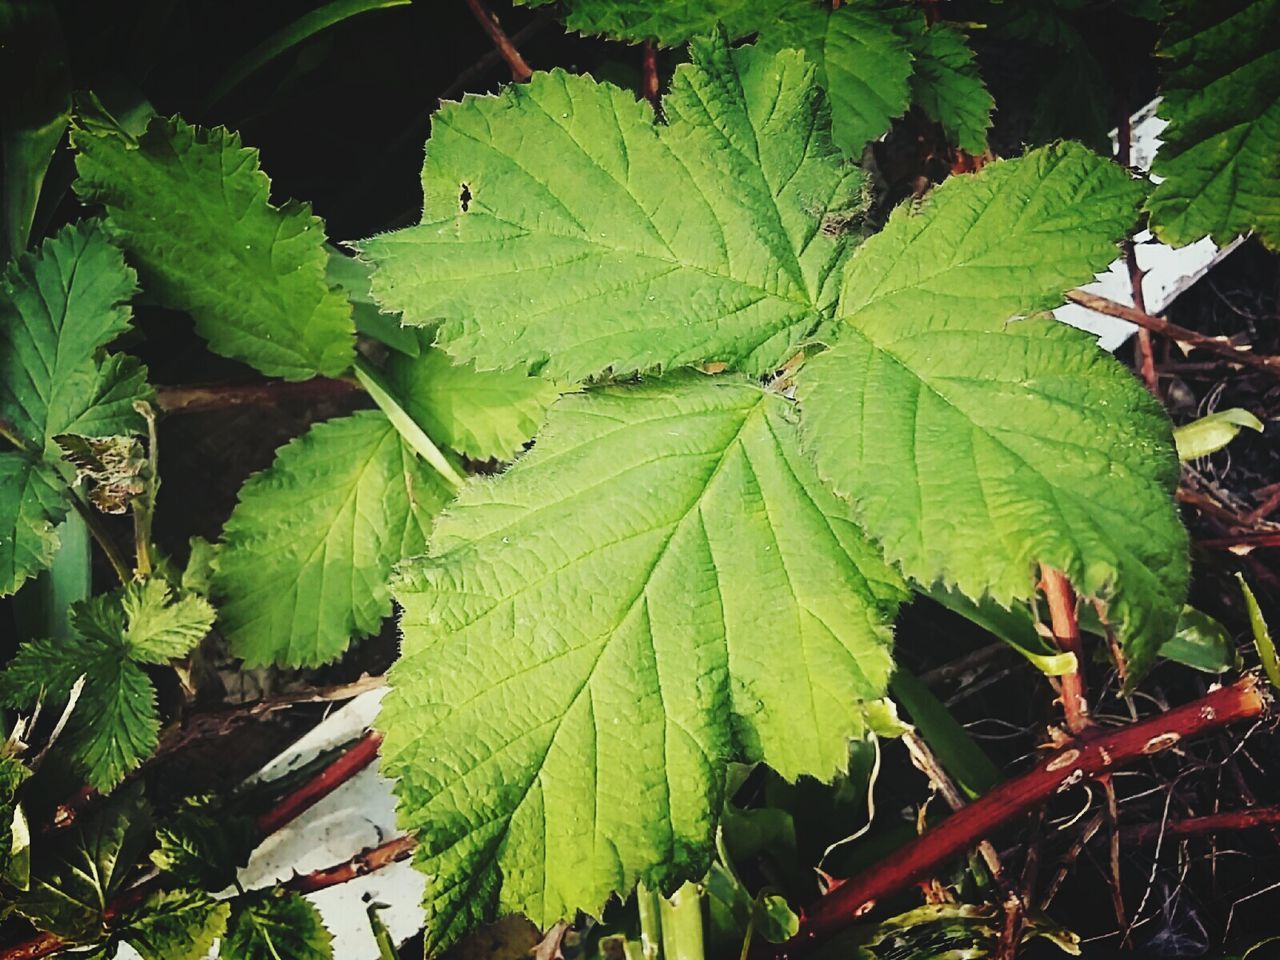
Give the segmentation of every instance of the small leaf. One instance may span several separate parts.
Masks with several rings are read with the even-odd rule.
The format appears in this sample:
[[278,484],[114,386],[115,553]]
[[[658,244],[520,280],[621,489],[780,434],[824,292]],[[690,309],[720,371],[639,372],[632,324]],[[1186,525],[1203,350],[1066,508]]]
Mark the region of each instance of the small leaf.
[[[736,39],[755,32],[797,6],[797,0],[676,0],[672,2],[655,3],[650,0],[566,0],[566,26],[577,31],[633,41],[653,39],[663,46],[681,45],[695,36],[713,32],[719,24],[723,25],[730,39]],[[541,6],[554,0],[514,0],[527,6]]]
[[141,584],[131,584],[125,590],[121,601],[127,625],[123,637],[131,657],[139,662],[160,664],[186,656],[211,629],[215,615],[213,607],[200,596],[188,595],[174,599],[168,584],[163,579],[153,578]]
[[101,792],[110,791],[121,782],[126,774],[155,752],[158,740],[159,724],[155,691],[149,679],[137,664],[130,660],[101,657],[94,666],[65,734],[73,746],[73,756],[85,771],[88,782]]
[[909,34],[915,63],[911,79],[911,99],[932,119],[940,123],[949,141],[969,153],[979,155],[987,150],[987,132],[990,127],[994,100],[982,81],[974,55],[963,33],[951,24],[940,22],[927,27],[917,27]]
[[340,290],[331,289],[324,276],[327,263],[322,225],[307,205],[290,202],[279,208],[268,203],[269,182],[259,168],[257,151],[243,147],[238,136],[221,127],[206,129],[189,125],[179,118],[155,117],[136,141],[110,117],[83,112],[72,132],[79,178],[75,188],[83,200],[105,206],[108,226],[138,266],[149,295],[162,304],[191,313],[197,331],[217,353],[247,362],[265,374],[292,379],[342,374],[352,363],[354,341],[350,306]]
[[1128,657],[1131,682],[1141,676],[1174,630],[1189,580],[1186,540],[1172,497],[1179,473],[1168,421],[1163,409],[1124,368],[1081,332],[1049,319],[1019,319],[1061,303],[1063,291],[1086,280],[1116,257],[1116,242],[1132,224],[1143,189],[1122,169],[1076,145],[1060,144],[987,166],[978,175],[952,178],[929,194],[919,212],[907,204],[895,210],[884,231],[864,243],[845,271],[838,345],[806,363],[797,376],[804,436],[823,477],[854,504],[866,528],[909,578],[927,586],[941,581],[975,600],[987,595],[1003,606],[1033,597],[1037,562],[1064,570],[1082,595],[1103,600]]
[[158,869],[177,878],[182,883],[210,890],[221,890],[235,882],[238,869],[246,865],[250,855],[260,839],[256,826],[251,818],[220,809],[216,801],[199,798],[188,798],[180,809],[157,828],[158,847],[151,854],[152,861]]
[[[206,892],[195,890],[173,890],[155,893],[148,897],[142,905],[121,921],[119,935],[146,960],[205,960],[215,941],[225,933],[231,908],[230,902],[213,900]],[[278,960],[286,960],[284,954]]]
[[224,960],[327,960],[332,958],[331,936],[313,905],[298,894],[276,889],[244,893],[233,901],[232,913],[226,934],[221,945],[220,957]]
[[436,113],[423,176],[425,202],[422,224],[362,242],[361,253],[375,263],[374,294],[385,310],[400,312],[409,325],[439,325],[437,343],[460,361],[474,361],[478,370],[531,366],[551,380],[573,382],[610,370],[619,377],[638,370],[721,361],[756,374],[771,371],[790,357],[799,343],[832,315],[836,268],[847,252],[844,224],[862,209],[860,171],[843,162],[830,137],[829,109],[815,82],[815,69],[794,51],[771,55],[751,47],[730,50],[722,38],[692,44],[692,63],[678,67],[663,106],[667,123],[655,124],[652,109],[628,91],[563,72],[537,73],[529,83],[510,86],[498,97],[469,97]]
[[318,424],[280,450],[271,467],[251,478],[242,488],[238,504],[224,528],[213,581],[215,595],[222,598],[218,621],[233,650],[248,665],[314,666],[332,660],[344,651],[352,636],[373,634],[392,610],[387,581],[394,564],[423,550],[434,516],[453,495],[439,476],[416,457],[384,415],[375,410]]
[[108,799],[100,808],[48,839],[34,857],[30,890],[18,900],[17,909],[40,928],[72,940],[90,942],[105,934],[106,910],[120,892],[152,837],[151,814],[140,786],[124,789]]
[[1185,462],[1209,455],[1226,447],[1245,426],[1261,433],[1265,429],[1264,424],[1250,412],[1241,408],[1231,408],[1207,415],[1175,429],[1173,434],[1179,459]]
[[407,413],[432,437],[474,460],[510,460],[541,427],[547,408],[560,392],[552,382],[517,371],[476,371],[473,364],[455,365],[444,351],[423,344],[417,356],[395,355],[389,356],[386,371],[387,385]]
[[1160,656],[1207,673],[1218,674],[1238,668],[1240,659],[1231,636],[1223,625],[1208,615],[1188,605],[1183,608],[1175,635],[1160,648]]
[[494,481],[472,481],[436,528],[430,557],[410,563],[395,595],[404,608],[402,652],[382,714],[384,770],[397,780],[402,825],[422,831],[417,863],[427,873],[428,951],[434,954],[472,925],[510,911],[523,912],[544,929],[579,908],[592,911],[639,879],[658,890],[701,875],[708,865],[728,760],[765,761],[787,776],[831,777],[848,764],[848,738],[863,728],[853,704],[883,696],[890,664],[888,623],[905,592],[798,451],[790,402],[744,381],[689,374],[634,388],[605,389],[558,400],[534,449]]
[[1267,623],[1254,594],[1242,575],[1237,572],[1236,577],[1240,584],[1248,613],[1253,640],[1264,672],[1275,689],[1280,691],[1280,660]]
[[1151,171],[1161,179],[1147,202],[1154,234],[1165,243],[1180,247],[1208,235],[1221,247],[1240,234],[1256,231],[1265,245],[1280,250],[1280,112],[1280,33],[1273,28],[1280,18],[1280,0],[1180,0],[1172,5],[1156,55],[1164,61],[1159,116],[1170,122],[1162,133]]
[[20,788],[30,775],[28,768],[18,758],[0,755],[0,880],[18,890],[26,890],[29,885],[30,855],[30,835],[26,819],[18,798]]

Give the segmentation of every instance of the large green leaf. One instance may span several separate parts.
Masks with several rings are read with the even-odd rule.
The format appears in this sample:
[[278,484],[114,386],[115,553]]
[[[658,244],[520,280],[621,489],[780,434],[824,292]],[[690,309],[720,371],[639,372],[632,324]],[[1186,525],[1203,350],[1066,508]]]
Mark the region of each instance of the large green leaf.
[[432,877],[427,893],[429,949],[440,950],[474,923],[519,910],[544,927],[578,909],[599,910],[606,898],[640,880],[664,890],[707,869],[728,760],[764,760],[786,776],[830,777],[847,764],[847,738],[861,730],[855,702],[884,695],[890,663],[888,627],[904,589],[799,453],[788,400],[744,382],[690,374],[631,388],[612,388],[559,400],[533,451],[497,480],[472,482],[437,527],[429,559],[412,563],[395,595],[404,607],[402,658],[393,668],[393,689],[382,711],[384,769],[397,780],[402,824],[420,831],[419,866]]
[[759,374],[781,364],[798,342],[832,314],[846,222],[859,203],[860,173],[842,164],[829,136],[829,110],[814,81],[814,68],[793,51],[772,55],[750,47],[730,50],[721,38],[692,44],[693,63],[679,67],[663,105],[668,124],[656,124],[650,108],[627,91],[559,71],[542,74],[495,97],[470,97],[436,114],[423,175],[425,200],[423,224],[362,243],[364,254],[375,261],[374,293],[385,309],[401,312],[406,323],[425,325],[444,317],[437,341],[460,360],[474,360],[480,369],[540,363],[549,378],[574,381],[610,369],[615,373],[719,359]]
[[831,102],[833,139],[840,148],[856,158],[866,144],[888,131],[891,121],[905,112],[912,98],[908,81],[912,73],[912,54],[906,41],[897,35],[890,19],[869,2],[853,2],[832,10],[829,3],[793,2],[760,20],[760,46],[769,49],[799,48],[816,65],[818,81],[827,92]]
[[1280,249],[1280,29],[1280,0],[1181,0],[1173,5],[1157,54],[1165,60],[1160,116],[1168,120],[1152,170],[1163,179],[1147,202],[1154,233],[1167,244],[1183,245],[1209,235],[1221,246],[1239,234],[1254,231],[1273,249]]
[[17,909],[41,928],[73,940],[90,941],[104,934],[107,908],[120,892],[152,836],[150,811],[140,787],[124,789],[110,798],[103,806],[77,821],[73,826],[57,833],[43,843],[33,861],[30,890],[18,900]]
[[509,460],[537,431],[551,402],[558,396],[557,386],[542,378],[529,376],[521,371],[476,371],[472,364],[454,365],[444,351],[423,345],[416,356],[394,353],[387,359],[387,384],[405,410],[428,434],[453,449],[476,460]]
[[331,936],[313,905],[297,894],[278,890],[263,890],[243,894],[234,901],[232,916],[218,954],[224,960],[329,960],[332,956]]
[[373,634],[392,609],[387,583],[393,564],[423,549],[433,518],[453,493],[435,471],[421,462],[380,411],[365,411],[317,425],[279,451],[273,465],[244,484],[235,510],[225,526],[215,562],[214,593],[222,599],[218,620],[236,655],[250,664],[317,665],[341,655],[352,636]]
[[221,127],[207,129],[191,126],[179,118],[155,117],[137,140],[108,117],[85,115],[72,130],[79,178],[75,187],[82,198],[106,207],[109,227],[130,253],[149,295],[162,303],[191,313],[196,329],[216,352],[247,362],[266,374],[294,379],[343,373],[352,362],[354,340],[350,306],[341,291],[330,287],[325,278],[327,259],[323,226],[306,205],[291,201],[279,208],[268,203],[269,181],[259,168],[257,151],[242,146],[238,135]]
[[1187,582],[1186,540],[1171,497],[1179,473],[1169,423],[1157,402],[1088,336],[1051,320],[1015,318],[1054,306],[1067,288],[1088,279],[1115,257],[1115,243],[1132,223],[1142,190],[1122,169],[1075,145],[1058,145],[945,182],[916,213],[909,205],[895,210],[885,230],[863,246],[846,271],[840,306],[845,319],[837,346],[804,366],[799,388],[807,443],[816,456],[820,474],[854,504],[868,530],[909,577],[926,585],[941,581],[976,599],[987,593],[1002,604],[1033,595],[1037,561],[1061,568],[1084,594],[1105,600],[1138,675],[1175,628]]

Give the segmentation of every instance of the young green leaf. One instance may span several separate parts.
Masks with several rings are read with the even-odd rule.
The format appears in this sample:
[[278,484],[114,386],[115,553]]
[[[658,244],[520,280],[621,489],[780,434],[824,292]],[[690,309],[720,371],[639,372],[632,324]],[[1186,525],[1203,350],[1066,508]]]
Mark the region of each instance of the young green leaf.
[[216,801],[205,798],[188,798],[177,812],[157,827],[158,846],[151,854],[152,861],[158,869],[176,878],[183,883],[209,890],[220,890],[234,883],[238,869],[246,865],[250,855],[260,839],[256,826],[251,818],[220,809]]
[[148,677],[138,665],[131,660],[100,655],[96,662],[86,668],[88,679],[65,734],[74,746],[74,755],[92,786],[104,793],[122,782],[126,774],[155,752],[158,741],[159,725],[155,691]]
[[49,837],[34,860],[29,891],[17,900],[17,909],[40,928],[75,941],[91,941],[104,935],[107,908],[121,890],[152,836],[150,811],[140,786],[123,789],[108,799],[102,807]]
[[75,186],[82,199],[105,206],[108,226],[138,266],[149,295],[162,303],[191,313],[197,331],[217,353],[247,362],[265,374],[293,379],[344,373],[352,361],[354,340],[351,309],[343,293],[327,284],[323,226],[306,205],[290,202],[279,208],[268,203],[269,182],[258,166],[257,151],[242,146],[238,135],[223,128],[195,128],[179,118],[155,117],[137,140],[108,117],[83,114],[71,133],[79,178]]
[[173,890],[154,893],[120,922],[120,936],[146,960],[205,960],[215,941],[225,933],[231,908],[228,901],[216,901],[207,893],[197,890]]
[[1264,424],[1248,410],[1238,407],[1214,412],[1175,429],[1173,435],[1179,459],[1185,462],[1209,455],[1224,448],[1246,427],[1259,432],[1265,429]]
[[330,935],[314,906],[299,894],[274,889],[245,893],[234,900],[231,918],[218,955],[224,960],[329,960],[333,956]]
[[918,214],[905,205],[894,212],[884,232],[865,243],[846,271],[841,302],[844,319],[837,347],[807,363],[798,376],[805,437],[823,477],[854,503],[868,530],[909,578],[926,585],[941,581],[976,599],[988,594],[1003,605],[1034,595],[1034,568],[1040,561],[1064,570],[1081,593],[1104,600],[1138,677],[1173,632],[1188,582],[1186,539],[1171,497],[1179,473],[1168,420],[1152,397],[1087,335],[1047,319],[1016,319],[1060,303],[1062,291],[1088,278],[1115,257],[1115,243],[1131,223],[1142,191],[1121,168],[1069,143],[989,166],[976,176],[953,178],[934,191]]
[[840,236],[852,211],[859,209],[860,173],[842,162],[829,134],[829,109],[815,83],[814,68],[793,51],[772,55],[750,47],[730,50],[722,38],[692,44],[693,63],[678,67],[663,106],[668,124],[656,124],[650,108],[627,91],[559,71],[541,74],[494,97],[468,97],[436,114],[423,175],[425,202],[422,224],[361,243],[363,254],[375,262],[374,294],[385,309],[402,312],[405,323],[428,325],[443,317],[437,340],[450,354],[484,369],[540,364],[549,379],[575,381],[611,369],[615,374],[717,359],[759,374],[785,362],[797,343],[833,314],[837,267],[848,249]]
[[187,655],[211,629],[215,615],[213,607],[201,597],[192,595],[173,598],[168,584],[163,579],[153,578],[142,584],[131,584],[125,589],[121,603],[126,623],[123,637],[131,658],[140,662],[161,664]]
[[558,400],[533,451],[495,481],[472,482],[436,528],[430,558],[411,564],[395,594],[404,607],[402,653],[382,715],[384,769],[397,780],[402,823],[422,832],[418,863],[432,878],[427,893],[429,951],[436,953],[476,922],[519,910],[543,928],[578,908],[593,910],[638,880],[663,889],[706,870],[729,759],[764,760],[786,776],[831,777],[848,763],[847,739],[861,728],[855,701],[883,696],[890,667],[888,624],[905,590],[799,453],[788,401],[742,381],[685,375],[639,387],[608,389]]
[[1180,0],[1171,8],[1157,53],[1166,63],[1159,115],[1170,122],[1163,132],[1151,171],[1163,179],[1147,201],[1153,231],[1163,242],[1180,247],[1209,234],[1220,247],[1240,234],[1255,230],[1265,244],[1280,249],[1280,73],[1280,0]]
[[847,154],[857,159],[866,144],[886,133],[893,118],[901,116],[910,104],[911,94],[908,79],[912,74],[912,54],[906,41],[895,32],[891,20],[869,3],[857,2],[831,9],[830,3],[818,4],[804,0],[787,4],[773,16],[761,20],[759,47],[770,50],[797,48],[816,66],[817,80],[830,98],[832,134],[836,144]]
[[292,666],[318,665],[341,655],[352,636],[373,634],[392,610],[387,581],[394,563],[423,549],[434,516],[453,494],[436,472],[419,460],[383,414],[373,410],[318,424],[280,450],[271,468],[252,477],[242,488],[238,505],[225,526],[216,558],[213,585],[215,596],[222,598],[218,620],[235,653],[251,666],[275,663]]
[[444,351],[422,344],[416,356],[393,354],[387,359],[386,384],[408,414],[431,436],[466,456],[478,460],[510,460],[537,431],[549,406],[561,392],[549,381],[517,371],[476,371],[473,364],[455,365]]

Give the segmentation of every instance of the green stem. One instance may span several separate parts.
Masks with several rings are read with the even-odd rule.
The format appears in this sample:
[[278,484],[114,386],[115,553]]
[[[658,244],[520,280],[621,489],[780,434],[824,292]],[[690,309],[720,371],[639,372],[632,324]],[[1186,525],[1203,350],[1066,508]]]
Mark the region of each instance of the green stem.
[[148,475],[145,479],[145,490],[141,496],[134,499],[132,506],[134,525],[136,572],[138,578],[145,579],[151,575],[153,567],[151,556],[151,532],[159,483],[157,434],[155,413],[149,404],[139,401],[134,408],[146,420],[148,429]]
[[659,904],[661,919],[663,951],[663,960],[704,960],[702,905],[701,894],[696,884],[686,881],[669,899],[661,898]]
[[661,898],[659,894],[650,890],[642,883],[637,883],[636,894],[641,934],[641,944],[644,960],[659,960],[661,954],[662,936],[659,902]]
[[354,366],[355,373],[360,382],[410,446],[447,481],[456,489],[461,488],[465,481],[426,433],[404,410],[384,386],[376,370],[363,357],[357,357]]

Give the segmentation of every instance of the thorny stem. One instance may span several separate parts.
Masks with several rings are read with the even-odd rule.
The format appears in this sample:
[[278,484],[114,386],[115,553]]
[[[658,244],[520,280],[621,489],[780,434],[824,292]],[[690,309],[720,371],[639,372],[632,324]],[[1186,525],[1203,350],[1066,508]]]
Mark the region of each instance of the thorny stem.
[[1006,781],[935,828],[919,836],[873,868],[853,878],[823,896],[803,917],[796,937],[766,953],[778,959],[797,956],[850,925],[877,903],[907,889],[911,884],[1013,820],[1041,806],[1053,796],[1083,780],[1096,778],[1127,762],[1162,752],[1186,738],[1264,714],[1269,702],[1254,676],[1248,676],[1232,685],[1217,689],[1190,703],[1130,725],[1105,731],[1093,730],[1047,756],[1027,773]]
[[482,0],[466,0],[468,6],[474,16],[488,34],[510,69],[514,82],[525,82],[531,77],[532,71],[523,57],[502,28],[496,16],[486,8]]
[[361,388],[352,380],[317,377],[301,382],[271,381],[248,384],[177,386],[161,386],[156,388],[156,398],[158,409],[167,414],[199,413],[242,406],[272,406],[282,402],[301,402],[337,398],[361,392]]
[[1049,608],[1054,639],[1059,649],[1074,654],[1076,661],[1076,669],[1060,677],[1061,697],[1068,729],[1077,736],[1090,725],[1088,704],[1082,670],[1084,662],[1083,647],[1077,619],[1075,593],[1065,575],[1054,568],[1041,563],[1040,588],[1044,594]]
[[376,759],[383,735],[375,731],[369,731],[319,773],[296,790],[282,798],[276,805],[259,816],[256,821],[259,832],[264,836],[271,835],[352,778]]
[[[1153,348],[1150,331],[1140,326],[1137,332],[1137,348],[1136,352],[1140,374],[1149,391],[1158,397],[1158,376],[1155,368]],[[1146,313],[1143,285],[1144,272],[1139,268],[1136,257],[1136,248],[1132,239],[1126,238],[1122,243],[1130,282],[1133,305],[1137,310]],[[1125,97],[1121,97],[1121,107],[1117,130],[1117,160],[1122,167],[1131,167],[1131,119]]]
[[404,835],[397,837],[378,846],[364,850],[347,861],[303,875],[297,875],[283,884],[284,888],[302,894],[313,893],[361,877],[408,858],[416,848],[417,842],[413,836]]
[[1128,321],[1138,326],[1161,334],[1173,340],[1229,358],[1234,363],[1259,369],[1280,377],[1280,357],[1263,356],[1252,353],[1250,347],[1236,346],[1224,337],[1210,337],[1137,309],[1079,289],[1067,291],[1066,299],[1100,313]]

